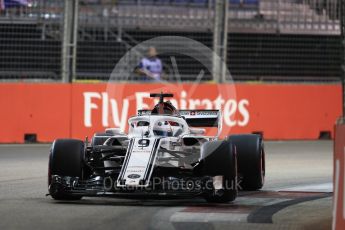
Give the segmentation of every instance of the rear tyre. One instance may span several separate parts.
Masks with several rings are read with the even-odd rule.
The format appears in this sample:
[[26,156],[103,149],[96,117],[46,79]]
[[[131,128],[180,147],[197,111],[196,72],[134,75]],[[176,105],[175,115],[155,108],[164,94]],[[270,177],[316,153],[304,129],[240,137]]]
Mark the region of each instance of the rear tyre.
[[213,190],[205,194],[205,198],[208,202],[217,203],[224,203],[233,201],[237,196],[237,163],[236,156],[233,145],[228,141],[214,141],[210,142],[207,142],[202,145],[201,152],[202,171],[203,175],[215,177],[216,176],[222,176],[223,180],[222,179],[223,186],[222,184],[223,189],[215,190],[212,183]]
[[265,174],[265,155],[264,151],[263,142],[261,136],[253,134],[244,135],[232,135],[227,138],[236,146],[236,150],[238,163],[238,173],[240,177],[240,181],[239,186],[244,190],[251,191],[258,190],[262,188],[264,184]]
[[76,177],[82,178],[83,167],[84,149],[84,144],[81,140],[67,139],[58,139],[53,142],[50,152],[49,162],[48,177],[49,192],[52,197],[57,200],[77,200],[82,198],[82,196],[71,195],[64,192],[61,184],[53,183],[51,181],[51,177],[52,175]]

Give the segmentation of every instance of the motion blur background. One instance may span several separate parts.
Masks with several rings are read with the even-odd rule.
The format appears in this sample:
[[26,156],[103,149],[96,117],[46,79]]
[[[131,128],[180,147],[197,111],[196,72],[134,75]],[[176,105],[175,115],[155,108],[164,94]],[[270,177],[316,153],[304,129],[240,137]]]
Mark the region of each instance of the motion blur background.
[[[4,81],[63,81],[94,80],[107,81],[117,61],[132,47],[145,40],[158,36],[171,35],[191,38],[202,43],[210,48],[214,48],[215,8],[215,0],[64,0],[1,0],[0,23],[0,79]],[[339,80],[342,75],[341,67],[343,52],[341,41],[341,0],[228,0],[228,31],[226,63],[235,81],[253,81],[333,82]],[[193,81],[199,72],[201,64],[189,57],[180,55],[176,57],[182,81]],[[171,72],[169,57],[161,55],[169,81],[176,80]],[[206,81],[213,80],[211,74],[206,73],[202,80]],[[137,63],[140,57],[133,55],[129,61]],[[131,81],[141,80],[137,76],[133,75]]]

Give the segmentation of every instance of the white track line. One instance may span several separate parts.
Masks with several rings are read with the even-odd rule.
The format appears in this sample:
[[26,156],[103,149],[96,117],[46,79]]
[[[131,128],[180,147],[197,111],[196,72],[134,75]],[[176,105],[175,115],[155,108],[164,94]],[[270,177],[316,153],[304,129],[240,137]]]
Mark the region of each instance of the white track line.
[[276,189],[275,190],[275,191],[279,191],[298,192],[333,192],[333,183],[329,182],[331,183],[312,184],[310,185],[304,185],[291,187],[287,187]]
[[239,213],[202,213],[182,212],[176,212],[178,213],[174,213],[170,218],[170,221],[173,222],[225,222],[246,222],[248,214],[246,213],[241,214]]

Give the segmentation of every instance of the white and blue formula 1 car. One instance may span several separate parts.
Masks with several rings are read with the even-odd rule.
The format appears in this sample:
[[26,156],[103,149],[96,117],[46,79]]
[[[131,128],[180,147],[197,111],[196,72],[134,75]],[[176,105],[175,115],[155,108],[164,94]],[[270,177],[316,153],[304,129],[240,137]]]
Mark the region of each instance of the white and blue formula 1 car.
[[[168,101],[163,101],[167,96],[172,98],[173,94],[151,94],[151,97],[159,97],[159,103],[151,110],[139,110],[137,116],[132,117],[128,120],[129,126],[128,134],[116,129],[108,129],[103,133],[96,133],[93,137],[91,142],[72,139],[58,139],[53,142],[50,153],[48,175],[49,194],[56,200],[67,200],[80,199],[84,196],[143,197],[192,197],[199,196],[203,197],[209,202],[229,202],[234,200],[238,193],[238,189],[249,190],[257,190],[263,187],[265,172],[265,158],[262,138],[258,135],[253,134],[239,135],[231,135],[222,141],[218,137],[221,130],[222,117],[219,110],[178,110]],[[214,127],[218,129],[218,135],[213,137],[205,136],[205,129],[200,128]]]

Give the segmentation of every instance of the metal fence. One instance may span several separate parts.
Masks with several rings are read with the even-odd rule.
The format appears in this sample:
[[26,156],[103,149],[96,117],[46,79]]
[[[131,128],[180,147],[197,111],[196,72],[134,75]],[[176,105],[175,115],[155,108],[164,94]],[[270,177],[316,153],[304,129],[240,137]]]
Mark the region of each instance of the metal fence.
[[[148,39],[164,35],[177,35],[191,38],[204,44],[209,48],[213,48],[213,37],[215,12],[214,0],[79,0],[79,4],[66,6],[65,1],[68,5],[77,0],[34,0],[23,6],[6,6],[0,12],[0,78],[4,80],[48,80],[59,81],[68,78],[75,80],[108,80],[115,65],[126,52],[139,43]],[[227,64],[234,80],[291,80],[295,81],[316,80],[328,81],[337,79],[341,74],[340,7],[341,0],[229,0],[228,27]],[[180,55],[175,57],[178,63],[181,79],[185,81],[193,81],[202,67],[200,63],[186,56]],[[161,55],[167,80],[177,80],[173,73],[170,57],[166,55]],[[202,80],[212,80],[212,73],[206,72]],[[130,61],[135,63],[139,61],[140,54],[132,57]],[[130,80],[140,80],[141,78],[133,74]],[[120,78],[116,80],[129,80]]]
[[63,11],[63,5],[57,1],[51,1],[39,0],[27,6],[9,6],[0,11],[0,78],[8,80],[25,80],[30,79],[49,80],[61,80],[61,50],[62,46],[61,42]]

